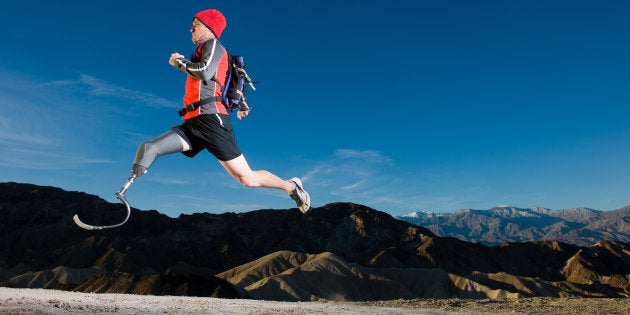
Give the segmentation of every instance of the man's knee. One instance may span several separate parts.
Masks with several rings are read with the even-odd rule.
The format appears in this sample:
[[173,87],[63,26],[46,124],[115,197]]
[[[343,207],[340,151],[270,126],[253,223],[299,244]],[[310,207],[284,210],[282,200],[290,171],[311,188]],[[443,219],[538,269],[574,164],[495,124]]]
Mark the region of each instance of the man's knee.
[[241,175],[243,176],[238,176],[237,179],[243,186],[249,188],[258,187],[260,186],[260,182],[253,172],[249,173],[251,174]]
[[145,141],[140,144],[137,151],[136,157],[133,164],[133,173],[138,177],[144,174],[158,156],[158,152],[154,147],[155,145],[149,141]]

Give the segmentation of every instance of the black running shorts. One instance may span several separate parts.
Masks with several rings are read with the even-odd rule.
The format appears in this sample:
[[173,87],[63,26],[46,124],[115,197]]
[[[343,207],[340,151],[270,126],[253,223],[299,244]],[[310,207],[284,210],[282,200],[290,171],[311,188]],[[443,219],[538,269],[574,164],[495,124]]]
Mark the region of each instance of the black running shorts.
[[172,130],[180,136],[191,145],[192,150],[181,152],[185,155],[192,158],[205,148],[215,156],[219,161],[229,161],[241,155],[241,151],[237,145],[232,129],[230,118],[228,115],[220,114],[205,114],[187,120],[181,125],[172,127]]

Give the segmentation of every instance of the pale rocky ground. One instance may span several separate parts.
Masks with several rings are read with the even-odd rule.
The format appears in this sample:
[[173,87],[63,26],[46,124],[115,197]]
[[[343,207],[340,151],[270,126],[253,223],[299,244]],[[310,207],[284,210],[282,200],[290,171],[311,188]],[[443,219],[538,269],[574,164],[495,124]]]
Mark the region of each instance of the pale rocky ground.
[[603,298],[598,299],[570,298],[557,299],[553,298],[530,298],[487,300],[440,299],[406,300],[356,303],[348,302],[282,302],[236,299],[226,299],[191,297],[133,295],[121,294],[98,294],[36,289],[0,288],[0,314],[74,314],[83,313],[152,314],[352,314],[490,314],[630,314],[630,298],[613,299]]

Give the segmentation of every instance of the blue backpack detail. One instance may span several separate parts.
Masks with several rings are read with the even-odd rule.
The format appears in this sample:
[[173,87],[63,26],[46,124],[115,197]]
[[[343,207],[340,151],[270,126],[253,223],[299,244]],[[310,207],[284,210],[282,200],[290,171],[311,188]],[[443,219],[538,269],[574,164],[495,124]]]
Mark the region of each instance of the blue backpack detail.
[[242,56],[235,56],[229,55],[229,67],[225,86],[223,88],[223,103],[228,111],[232,112],[236,109],[243,111],[251,109],[247,103],[246,93],[248,84],[253,90],[256,90],[251,79],[245,69],[245,63]]

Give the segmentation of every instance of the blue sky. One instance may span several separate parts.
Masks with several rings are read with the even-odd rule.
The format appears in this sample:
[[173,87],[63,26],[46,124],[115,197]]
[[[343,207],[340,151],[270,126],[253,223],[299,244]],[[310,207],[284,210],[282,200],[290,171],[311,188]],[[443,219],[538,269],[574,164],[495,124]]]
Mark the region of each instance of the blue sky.
[[[0,58],[0,180],[49,185],[98,195],[110,202],[128,176],[137,146],[181,122],[176,113],[181,104],[185,76],[167,64],[171,52],[188,55],[194,50],[189,31],[193,14],[206,8],[219,8],[229,20],[221,41],[234,53],[246,56],[249,73],[259,82],[249,101],[257,106],[243,122],[233,119],[239,144],[253,169],[267,169],[284,178],[301,176],[316,206],[339,201],[357,202],[397,216],[417,210],[449,212],[464,208],[486,209],[499,205],[560,209],[583,207],[610,211],[630,204],[630,123],[630,1],[422,1],[331,1],[105,1],[22,1],[4,4],[0,15],[2,46]],[[171,216],[195,212],[238,212],[270,208],[284,209],[296,206],[283,191],[244,188],[230,178],[210,154],[202,153],[192,160],[179,154],[162,157],[126,194],[133,207],[157,210]]]

